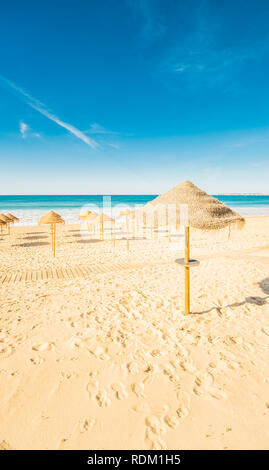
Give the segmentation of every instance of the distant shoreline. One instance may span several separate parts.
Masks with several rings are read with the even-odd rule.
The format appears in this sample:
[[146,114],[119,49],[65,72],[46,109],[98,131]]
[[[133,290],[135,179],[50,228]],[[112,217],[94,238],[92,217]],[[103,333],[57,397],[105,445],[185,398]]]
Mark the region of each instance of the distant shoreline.
[[[105,196],[118,197],[127,196],[134,197],[139,196],[143,197],[143,196],[147,197],[149,196],[156,197],[162,194],[161,193],[157,194],[120,194],[103,194],[96,194],[0,194],[0,198],[3,197],[68,197],[66,196],[73,197],[101,197]],[[208,193],[212,196],[269,196],[269,193]]]
[[217,194],[214,195],[223,196],[269,196],[269,193],[219,193]]

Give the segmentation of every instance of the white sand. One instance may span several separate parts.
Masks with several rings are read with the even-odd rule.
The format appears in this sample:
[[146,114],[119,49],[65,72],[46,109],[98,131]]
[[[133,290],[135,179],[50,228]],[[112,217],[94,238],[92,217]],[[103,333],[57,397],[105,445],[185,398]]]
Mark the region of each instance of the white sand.
[[183,316],[183,270],[173,262],[182,253],[175,253],[167,241],[131,241],[131,251],[126,251],[124,241],[118,242],[115,249],[110,241],[90,243],[79,236],[78,226],[59,227],[56,257],[52,259],[47,227],[13,227],[11,236],[0,242],[0,448],[25,449],[228,449],[269,449],[269,217],[248,218],[245,228],[238,232],[233,231],[227,240],[227,229],[216,233],[192,232],[192,256],[201,260],[201,266],[191,271],[191,310],[196,313],[187,317]]

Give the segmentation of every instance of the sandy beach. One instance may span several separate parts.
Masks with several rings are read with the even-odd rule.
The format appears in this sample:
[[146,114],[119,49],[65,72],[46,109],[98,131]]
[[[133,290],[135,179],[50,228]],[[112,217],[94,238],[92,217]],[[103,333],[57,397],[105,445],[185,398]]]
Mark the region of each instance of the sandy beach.
[[113,247],[113,242],[86,239],[77,224],[57,227],[56,258],[52,256],[48,226],[12,227],[11,234],[0,241],[0,448],[7,449],[269,449],[269,217],[248,217],[242,231],[231,230],[230,239],[226,228],[217,232],[191,231],[191,255],[201,261],[200,266],[191,270],[191,315],[184,317],[184,272],[173,260],[180,256],[165,237],[157,240],[131,240],[129,252],[123,239]]

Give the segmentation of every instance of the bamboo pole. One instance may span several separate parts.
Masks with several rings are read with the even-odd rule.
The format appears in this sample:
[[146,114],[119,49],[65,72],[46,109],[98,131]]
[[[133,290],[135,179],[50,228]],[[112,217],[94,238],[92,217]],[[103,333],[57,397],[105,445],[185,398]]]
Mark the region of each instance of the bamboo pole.
[[51,236],[52,248],[53,250],[53,224],[51,224],[50,228]]
[[56,242],[56,224],[54,224],[54,246],[53,244],[54,248],[54,256],[55,258],[55,254]]
[[[190,268],[187,266],[185,266],[185,315],[188,315],[190,312]],[[185,227],[185,264],[189,263],[190,251],[190,243],[189,230],[189,226]]]

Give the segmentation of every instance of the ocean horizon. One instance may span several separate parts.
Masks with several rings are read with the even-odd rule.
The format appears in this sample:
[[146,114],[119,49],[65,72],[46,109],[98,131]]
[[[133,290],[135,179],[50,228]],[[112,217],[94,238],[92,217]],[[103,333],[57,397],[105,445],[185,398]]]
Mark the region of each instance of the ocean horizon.
[[[86,209],[100,211],[104,209],[104,213],[109,203],[109,198],[111,198],[111,208],[114,216],[117,216],[122,209],[126,207],[133,209],[143,205],[157,197],[159,195],[114,195],[110,196],[94,195],[0,195],[0,213],[13,212],[16,216],[20,218],[20,225],[36,225],[41,216],[50,210],[53,210],[60,213],[67,223],[77,223],[81,210]],[[269,216],[269,195],[211,195],[215,197],[243,216]]]

